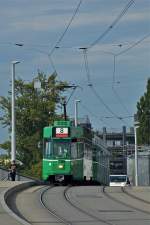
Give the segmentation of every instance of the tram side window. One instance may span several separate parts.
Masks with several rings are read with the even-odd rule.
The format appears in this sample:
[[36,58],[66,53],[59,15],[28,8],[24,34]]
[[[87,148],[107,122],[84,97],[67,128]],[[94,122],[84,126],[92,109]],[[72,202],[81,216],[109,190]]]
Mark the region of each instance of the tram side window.
[[78,158],[82,158],[83,156],[83,150],[84,148],[83,143],[77,143],[78,151]]
[[47,159],[48,158],[52,155],[51,148],[51,142],[50,141],[46,141],[44,145],[44,155]]

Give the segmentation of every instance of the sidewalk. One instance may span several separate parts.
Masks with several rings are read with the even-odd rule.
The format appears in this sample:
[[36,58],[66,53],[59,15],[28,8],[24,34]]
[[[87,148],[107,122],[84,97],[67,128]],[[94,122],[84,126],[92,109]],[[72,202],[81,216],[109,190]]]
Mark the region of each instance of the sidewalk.
[[[17,221],[4,210],[0,201],[0,225],[20,225],[22,224]],[[18,182],[19,181],[14,182],[10,181],[0,181],[0,195],[2,195],[2,192],[8,188],[15,186]]]

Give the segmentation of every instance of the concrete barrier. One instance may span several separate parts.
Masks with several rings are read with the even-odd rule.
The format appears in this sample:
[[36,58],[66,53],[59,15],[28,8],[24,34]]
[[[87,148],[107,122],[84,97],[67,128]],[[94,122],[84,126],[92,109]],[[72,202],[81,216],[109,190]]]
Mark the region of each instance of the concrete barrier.
[[9,207],[9,203],[10,199],[14,193],[15,194],[17,192],[21,191],[27,188],[37,184],[37,182],[35,181],[31,181],[29,182],[20,182],[15,185],[15,186],[8,188],[1,193],[0,196],[0,201],[3,208],[9,215],[15,217],[13,218],[22,224],[25,225],[31,225],[30,223],[20,217]]

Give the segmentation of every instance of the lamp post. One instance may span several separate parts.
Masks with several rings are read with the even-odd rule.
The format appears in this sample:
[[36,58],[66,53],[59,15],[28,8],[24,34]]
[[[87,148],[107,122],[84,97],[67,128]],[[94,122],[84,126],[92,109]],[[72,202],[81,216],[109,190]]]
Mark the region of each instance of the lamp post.
[[17,61],[13,61],[11,62],[12,64],[12,108],[11,106],[12,114],[12,127],[11,142],[11,161],[16,160],[16,141],[15,126],[15,119],[16,121],[15,114],[15,65],[21,62]]
[[137,130],[139,126],[138,127],[138,123],[135,123],[134,126],[135,140],[135,186],[138,186],[138,159],[137,144]]
[[79,100],[75,100],[75,127],[77,127],[78,123],[78,103],[81,101]]

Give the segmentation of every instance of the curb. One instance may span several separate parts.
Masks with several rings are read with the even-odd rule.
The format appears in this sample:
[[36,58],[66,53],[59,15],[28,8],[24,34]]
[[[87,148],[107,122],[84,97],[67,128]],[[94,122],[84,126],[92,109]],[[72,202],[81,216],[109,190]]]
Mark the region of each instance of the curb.
[[9,207],[7,203],[11,195],[13,195],[13,193],[15,193],[19,191],[23,190],[27,188],[37,184],[37,182],[33,181],[29,181],[31,182],[21,182],[21,184],[16,184],[16,186],[9,188],[3,191],[2,192],[0,195],[0,201],[3,208],[10,216],[15,217],[13,218],[22,224],[25,225],[31,225],[30,223],[20,217],[10,208]]

